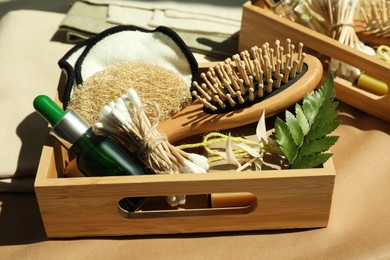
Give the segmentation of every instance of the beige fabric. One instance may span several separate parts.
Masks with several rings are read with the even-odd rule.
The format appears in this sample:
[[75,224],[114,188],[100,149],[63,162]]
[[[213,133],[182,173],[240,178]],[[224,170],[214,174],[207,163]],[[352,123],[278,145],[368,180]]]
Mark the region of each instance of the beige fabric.
[[119,6],[113,5],[108,6],[108,14],[107,21],[112,23],[136,25],[144,27],[145,25],[151,28],[155,28],[162,25],[178,31],[194,32],[225,35],[227,37],[234,34],[240,30],[240,21],[234,22],[230,20],[221,22],[219,18],[214,18],[214,20],[206,20],[200,19],[194,14],[180,16],[181,12],[172,10],[147,10],[143,9]]
[[[104,30],[120,24],[134,25],[146,29],[152,29],[159,25],[164,25],[158,22],[152,25],[147,25],[153,17],[153,11],[145,9],[135,9],[130,11],[131,16],[127,9],[116,6],[111,8],[107,5],[101,4],[97,5],[88,3],[83,1],[75,1],[65,17],[61,22],[60,29],[64,34],[66,41],[74,43],[84,40]],[[196,32],[186,30],[177,32],[191,50],[219,58],[234,55],[237,48],[238,42],[238,34],[239,26],[235,33],[231,35],[221,35],[212,33]],[[126,21],[122,21],[125,17]]]
[[106,19],[108,12],[107,6],[101,5],[90,5],[81,1],[75,1],[70,8],[66,15],[62,20],[60,24],[60,29],[66,32],[67,41],[72,43],[87,39],[92,35],[94,35],[107,29],[113,27],[113,24],[107,23]]
[[205,17],[210,20],[214,18],[218,18],[226,20],[237,21],[241,20],[242,11],[241,6],[246,0],[231,0],[228,2],[224,0],[211,0],[195,1],[191,0],[173,1],[164,0],[144,1],[130,0],[132,1],[122,0],[83,0],[83,1],[95,4],[102,5],[107,5],[136,8],[151,10],[171,10],[179,12],[189,15],[190,14],[197,15]]
[[[333,158],[337,173],[329,224],[327,228],[304,230],[289,230],[201,234],[190,234],[109,238],[69,239],[65,240],[48,240],[45,235],[34,194],[16,193],[0,193],[0,259],[390,259],[390,165],[388,160],[390,143],[390,125],[344,104],[340,104],[340,118],[343,122],[336,132],[340,137],[338,143],[332,148]],[[53,96],[58,81],[59,71],[56,62],[70,46],[50,41],[63,15],[29,11],[11,12],[0,24],[0,56],[1,122],[7,122],[8,126],[2,125],[1,148],[17,146],[7,152],[16,151],[9,155],[2,151],[1,158],[2,165],[6,162],[4,158],[13,162],[11,166],[15,167],[21,145],[15,129],[32,111],[31,100],[35,94],[43,92]],[[23,101],[13,105],[14,112],[5,106],[8,96],[19,97]],[[30,152],[19,163],[28,162]],[[17,51],[18,55],[11,55],[12,50]],[[32,136],[36,133],[30,133],[28,140]],[[36,117],[32,122],[37,123]],[[5,143],[4,138],[10,139]]]
[[[1,91],[0,100],[0,116],[1,120],[0,135],[0,190],[13,190],[12,185],[18,186],[22,183],[3,179],[15,176],[22,177],[34,176],[37,168],[41,148],[39,148],[44,142],[46,134],[45,129],[47,125],[33,109],[32,102],[35,96],[43,93],[53,97],[55,93],[60,71],[56,64],[58,60],[71,46],[50,41],[63,16],[51,13],[45,13],[21,11],[8,13],[0,22],[0,87]],[[30,187],[32,187],[33,178],[23,180],[23,186],[30,181]],[[36,26],[42,23],[46,26]]]

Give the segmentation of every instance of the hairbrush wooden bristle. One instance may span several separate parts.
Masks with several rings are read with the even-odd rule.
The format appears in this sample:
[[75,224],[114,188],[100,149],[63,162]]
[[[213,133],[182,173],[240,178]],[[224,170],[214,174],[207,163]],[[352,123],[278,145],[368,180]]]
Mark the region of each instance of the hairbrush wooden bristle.
[[269,117],[288,108],[301,100],[307,93],[312,91],[321,80],[323,71],[321,62],[316,58],[302,52],[303,44],[299,43],[297,47],[287,38],[287,46],[282,47],[278,39],[275,43],[275,49],[268,43],[263,44],[261,48],[254,46],[250,51],[244,51],[229,58],[222,62],[212,63],[206,72],[201,73],[199,82],[194,81],[192,94],[197,99],[193,103],[171,118],[159,124],[158,129],[167,135],[168,141],[173,142],[197,134],[233,128],[252,123],[258,121],[264,109]]
[[224,113],[241,108],[250,106],[278,93],[296,81],[304,73],[307,68],[303,62],[306,54],[302,52],[303,44],[299,43],[297,51],[295,53],[295,45],[291,43],[291,39],[287,39],[287,46],[281,46],[279,39],[275,43],[275,48],[270,47],[269,43],[262,44],[262,48],[255,46],[251,48],[250,52],[247,50],[241,52],[212,67],[205,73],[201,73],[200,76],[204,83],[200,84],[194,80],[193,85],[196,90],[192,90],[192,95],[204,105],[206,113]]

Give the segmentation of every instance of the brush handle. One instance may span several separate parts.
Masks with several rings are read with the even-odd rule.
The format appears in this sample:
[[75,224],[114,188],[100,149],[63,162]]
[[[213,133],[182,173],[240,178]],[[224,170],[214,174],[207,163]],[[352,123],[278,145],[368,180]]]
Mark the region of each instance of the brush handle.
[[305,62],[308,66],[308,71],[295,83],[280,93],[265,100],[249,107],[222,114],[208,114],[203,111],[203,105],[199,102],[195,102],[184,109],[174,116],[159,124],[158,130],[166,134],[168,140],[172,143],[187,137],[203,133],[234,128],[259,121],[259,119],[264,109],[267,117],[274,115],[284,110],[302,100],[305,95],[315,89],[321,80],[323,71],[321,62],[316,58],[310,55],[306,55]]
[[[367,74],[379,80],[384,81],[390,88],[390,65],[380,59],[376,59],[364,53],[343,44],[325,35],[319,33],[299,24],[293,22],[287,19],[282,19],[270,11],[255,5],[248,1],[244,6],[242,24],[240,35],[239,49],[243,50],[253,45],[254,42],[263,42],[265,37],[269,41],[273,41],[276,39],[291,38],[293,42],[304,42],[306,46],[328,56],[355,67],[359,68]],[[342,101],[390,123],[390,96],[389,92],[383,96],[378,96],[359,89],[351,83],[336,76],[334,80],[337,98]],[[261,32],[257,27],[262,24]]]

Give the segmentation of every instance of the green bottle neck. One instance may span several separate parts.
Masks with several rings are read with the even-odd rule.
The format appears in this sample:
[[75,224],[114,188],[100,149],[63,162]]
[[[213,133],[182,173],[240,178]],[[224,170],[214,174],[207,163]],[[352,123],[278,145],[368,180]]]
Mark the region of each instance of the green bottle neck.
[[90,126],[83,121],[74,111],[70,111],[55,125],[51,128],[50,134],[60,141],[67,149],[70,149],[73,145],[75,143],[79,140],[90,127]]

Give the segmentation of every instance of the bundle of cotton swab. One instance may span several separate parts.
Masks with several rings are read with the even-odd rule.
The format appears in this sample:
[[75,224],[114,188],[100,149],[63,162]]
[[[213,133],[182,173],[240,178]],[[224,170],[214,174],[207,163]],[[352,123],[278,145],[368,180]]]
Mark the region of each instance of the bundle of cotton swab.
[[[361,42],[356,34],[354,27],[354,18],[356,9],[359,4],[359,0],[327,0],[328,14],[332,29],[331,36],[335,39],[344,44],[372,56],[375,56],[375,50],[370,47],[365,45]],[[329,70],[335,74],[333,75],[339,76],[352,82],[356,82],[356,81],[361,74],[361,70],[332,58],[329,65]]]
[[379,36],[386,37],[390,37],[390,1],[382,0],[375,1],[363,1],[359,9],[362,17],[364,21],[365,25],[364,29]]
[[[158,106],[153,103],[142,104],[136,91],[131,87],[127,93],[116,100],[111,102],[102,108],[99,114],[99,119],[95,124],[95,128],[102,133],[113,136],[122,143],[152,170],[158,174],[202,173],[206,173],[209,167],[206,157],[193,153],[188,153],[181,150],[169,143],[165,137],[156,128],[159,121],[159,115],[152,124],[143,110],[146,104],[155,108],[158,115]],[[185,195],[179,195],[177,196],[167,196],[167,202],[172,206],[182,205],[185,204]]]

